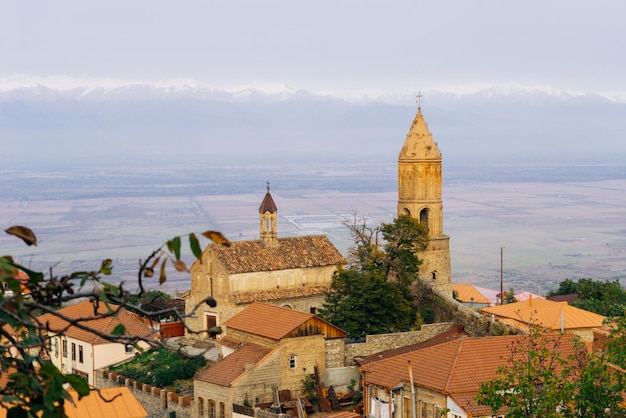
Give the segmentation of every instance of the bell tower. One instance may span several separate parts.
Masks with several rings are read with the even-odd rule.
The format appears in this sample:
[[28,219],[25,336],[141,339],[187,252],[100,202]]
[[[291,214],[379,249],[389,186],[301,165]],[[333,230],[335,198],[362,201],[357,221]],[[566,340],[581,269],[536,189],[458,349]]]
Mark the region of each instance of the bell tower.
[[430,281],[440,290],[452,296],[451,267],[449,244],[449,237],[443,233],[442,172],[442,157],[439,149],[430,132],[422,114],[420,105],[399,155],[398,162],[398,216],[407,215],[419,220],[427,229],[429,234],[429,243],[427,248],[418,255],[422,262],[419,273],[421,277]]
[[277,208],[270,193],[269,180],[267,183],[267,191],[259,209],[260,219],[260,240],[264,242],[267,245],[278,245],[276,224],[277,222]]

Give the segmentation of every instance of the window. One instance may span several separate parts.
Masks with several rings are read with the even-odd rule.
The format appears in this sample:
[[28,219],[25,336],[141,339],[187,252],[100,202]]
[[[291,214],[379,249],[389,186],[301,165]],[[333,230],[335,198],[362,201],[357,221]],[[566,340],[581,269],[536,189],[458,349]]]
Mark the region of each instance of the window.
[[310,313],[315,315],[316,313],[316,307],[312,306],[311,308],[310,306]]
[[76,361],[76,345],[77,344],[73,343],[71,345],[71,359],[72,361]]
[[59,351],[59,339],[57,338],[55,338],[55,357],[58,357]]
[[204,400],[202,397],[198,397],[198,410],[199,416],[204,416],[205,411],[204,410]]
[[290,354],[289,357],[289,368],[291,369],[295,369],[296,367],[296,357],[294,354]]
[[63,353],[63,357],[67,358],[67,341],[65,340],[64,339],[62,343]]
[[222,402],[220,402],[219,407],[219,418],[225,418],[225,404]]
[[81,345],[79,345],[79,362],[82,363],[84,362],[83,350],[83,346]]
[[209,400],[208,403],[208,416],[211,418],[216,418],[215,403],[215,401],[213,400]]

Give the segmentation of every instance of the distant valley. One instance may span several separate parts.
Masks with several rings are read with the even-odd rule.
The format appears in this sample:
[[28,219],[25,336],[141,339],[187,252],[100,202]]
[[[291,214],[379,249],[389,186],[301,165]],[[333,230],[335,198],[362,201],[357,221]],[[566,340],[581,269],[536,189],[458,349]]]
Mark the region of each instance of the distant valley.
[[[370,218],[375,222],[392,220],[396,209],[396,170],[395,161],[368,161],[243,163],[213,162],[208,164],[162,167],[100,167],[95,171],[86,169],[2,171],[0,214],[3,227],[19,224],[34,228],[41,243],[36,247],[26,247],[10,236],[0,239],[0,252],[18,256],[21,263],[46,271],[51,265],[56,273],[96,268],[104,257],[114,258],[114,279],[124,281],[130,286],[135,285],[138,261],[173,236],[210,229],[220,230],[232,240],[258,238],[258,210],[268,179],[279,211],[279,235],[325,233],[344,254],[352,244],[342,221],[355,215]],[[626,266],[626,164],[560,163],[459,164],[452,162],[444,165],[444,230],[451,238],[453,281],[498,288],[500,275],[500,246],[504,246],[504,282],[506,287],[543,293],[565,278],[623,279]],[[189,276],[173,273],[163,289],[173,294],[189,289]]]

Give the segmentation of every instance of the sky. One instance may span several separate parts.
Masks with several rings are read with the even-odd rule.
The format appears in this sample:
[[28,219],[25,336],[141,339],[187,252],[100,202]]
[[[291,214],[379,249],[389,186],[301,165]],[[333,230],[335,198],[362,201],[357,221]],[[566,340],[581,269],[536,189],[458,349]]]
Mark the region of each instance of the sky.
[[423,1],[413,0],[320,0],[307,2],[288,0],[245,1],[241,0],[216,1],[206,0],[174,1],[169,0],[95,1],[63,0],[47,1],[0,0],[0,87],[30,83],[147,82],[153,83],[170,81],[229,89],[254,86],[270,90],[284,86],[323,93],[344,92],[399,92],[433,88],[460,90],[492,85],[537,86],[570,92],[610,94],[626,92],[626,3],[622,0],[585,1],[575,0],[528,1],[464,0]]

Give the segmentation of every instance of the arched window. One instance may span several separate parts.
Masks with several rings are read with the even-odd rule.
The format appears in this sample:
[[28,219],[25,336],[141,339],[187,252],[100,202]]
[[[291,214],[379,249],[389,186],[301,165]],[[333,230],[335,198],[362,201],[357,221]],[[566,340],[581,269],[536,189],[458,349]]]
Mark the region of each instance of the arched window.
[[429,208],[425,208],[420,211],[419,220],[422,225],[426,228],[427,232],[429,232]]
[[198,412],[199,416],[204,416],[205,413],[204,408],[204,398],[200,397],[198,397]]
[[402,216],[411,216],[411,214],[408,208],[404,207],[402,209],[401,207],[400,214]]

